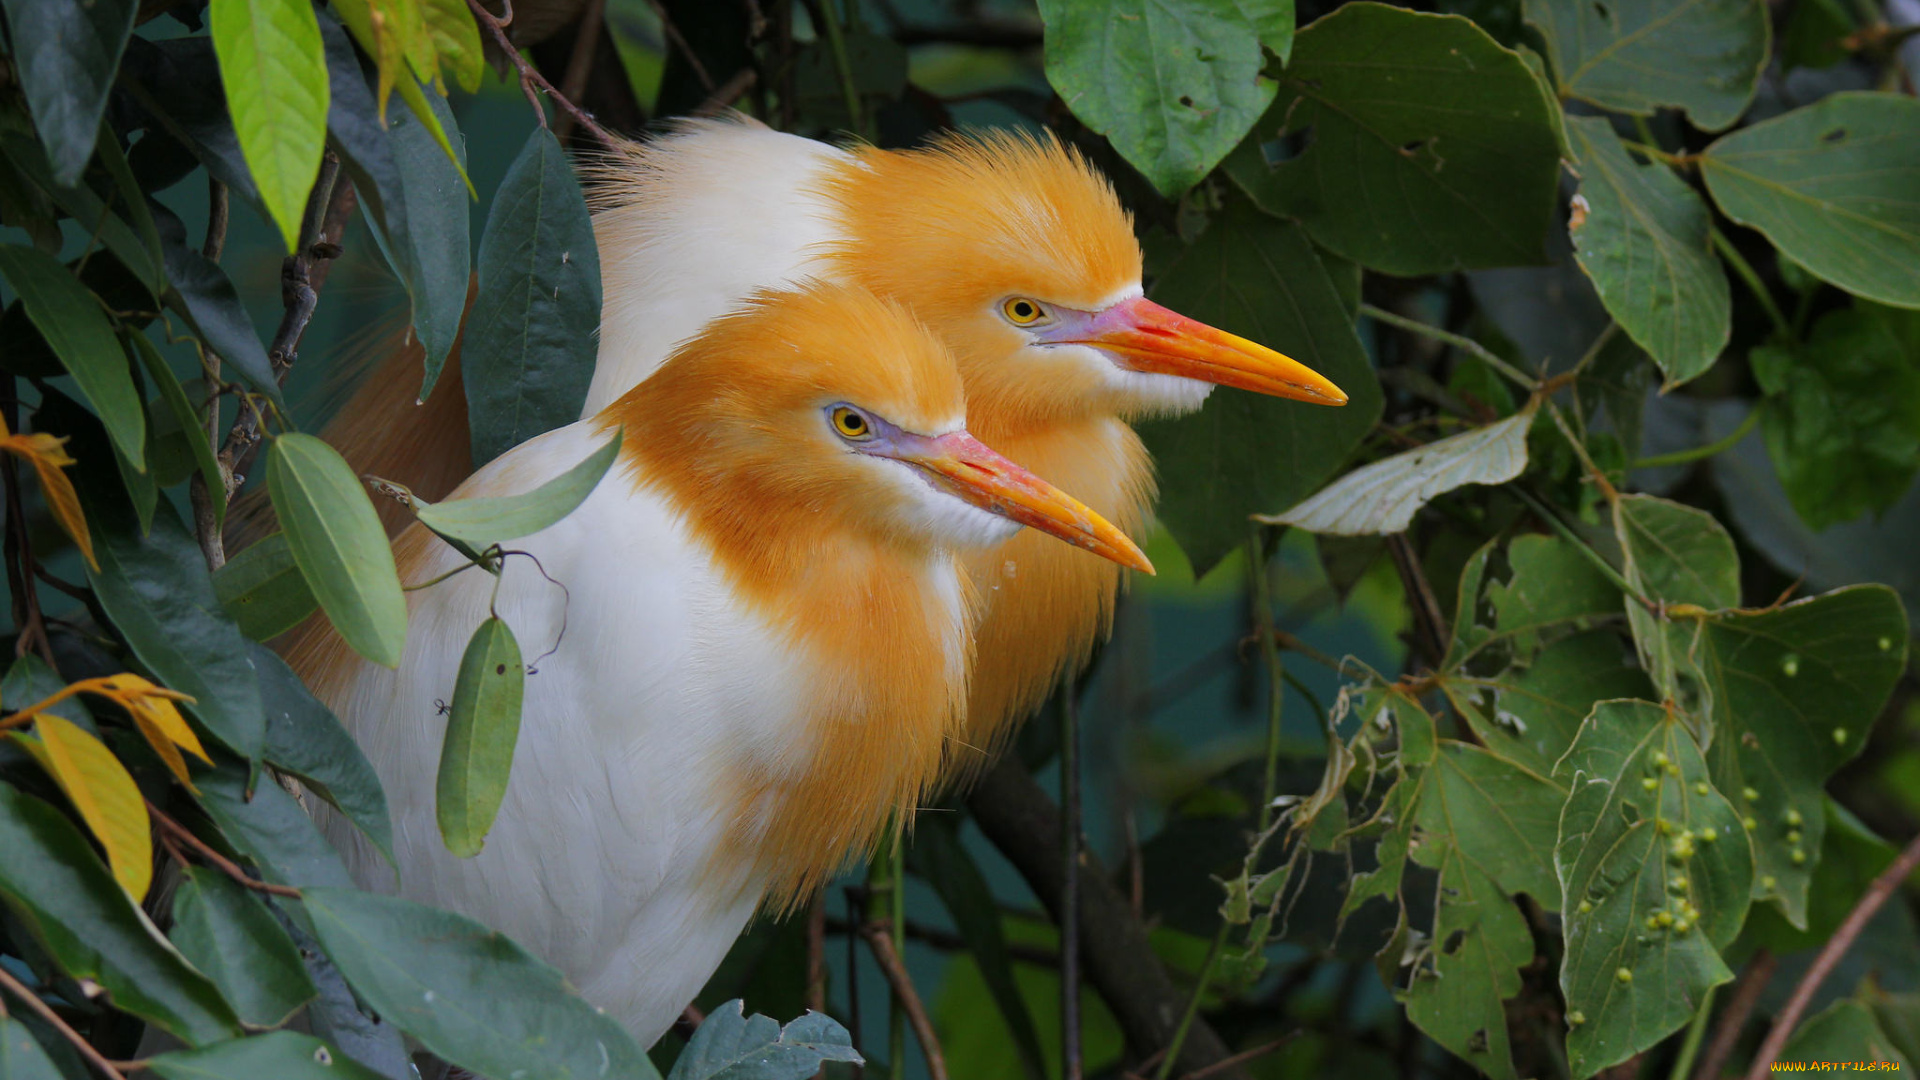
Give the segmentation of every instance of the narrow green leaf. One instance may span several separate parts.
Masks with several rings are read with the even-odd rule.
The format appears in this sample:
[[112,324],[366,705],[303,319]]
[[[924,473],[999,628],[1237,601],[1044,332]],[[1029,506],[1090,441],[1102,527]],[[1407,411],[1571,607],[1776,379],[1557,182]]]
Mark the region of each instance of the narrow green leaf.
[[191,171],[195,160],[229,188],[232,195],[256,207],[262,205],[235,133],[221,84],[215,47],[210,36],[198,35],[151,41],[137,34],[130,40],[118,82],[157,123],[147,136],[129,152],[129,162],[142,185],[155,191],[171,185]]
[[560,973],[505,937],[467,918],[400,899],[347,889],[314,887],[303,890],[303,904],[326,951],[366,1004],[448,1062],[488,1076],[520,1076],[530,1080],[612,1077],[659,1080],[648,1058],[619,1024],[577,996]]
[[81,833],[57,809],[0,783],[0,876],[0,897],[67,974],[99,983],[118,1009],[143,1018],[192,1045],[240,1035],[240,1024],[214,986],[176,953],[112,877]]
[[476,550],[538,533],[566,517],[589,496],[616,459],[621,445],[621,436],[616,434],[615,438],[574,467],[531,492],[510,496],[459,499],[418,506],[417,513],[420,521],[438,534],[461,540]]
[[850,1034],[829,1016],[813,1012],[782,1027],[777,1021],[760,1014],[745,1016],[743,1003],[736,998],[711,1011],[694,1034],[669,1075],[669,1080],[804,1080],[817,1074],[825,1061],[860,1063],[864,1060],[852,1046]]
[[155,202],[155,218],[171,288],[164,298],[166,304],[184,317],[196,338],[217,355],[250,387],[284,408],[280,385],[259,336],[232,282],[218,264],[204,258],[196,246],[189,246],[182,221]]
[[83,396],[99,415],[118,449],[138,469],[144,471],[146,424],[145,412],[131,376],[126,356],[113,339],[112,327],[95,297],[56,259],[30,247],[0,243],[0,273],[19,295],[29,316],[72,377]]
[[270,1077],[274,1080],[380,1080],[379,1075],[336,1053],[322,1041],[311,1036],[289,1031],[275,1031],[256,1036],[225,1042],[197,1050],[161,1054],[148,1059],[147,1068],[165,1080],[259,1080]]
[[[1852,1063],[1859,1072],[1862,1064],[1873,1063],[1872,1071],[1882,1071],[1896,1075],[1908,1073],[1913,1067],[1878,1022],[1873,1010],[1860,1000],[1844,999],[1802,1023],[1781,1053],[1779,1062]],[[1835,1071],[1847,1067],[1843,1064],[1827,1066]]]
[[139,332],[129,331],[124,336],[127,346],[139,360],[176,423],[187,444],[214,507],[216,529],[223,528],[227,509],[224,478],[201,421],[178,379],[164,358],[150,340]]
[[[409,258],[396,258],[388,251],[388,260],[401,274],[411,299],[413,328],[423,347],[425,371],[420,398],[427,398],[460,332],[472,277],[469,225],[469,189],[460,173],[465,161],[465,142],[449,106],[438,95],[428,95],[427,102],[459,152],[451,161],[424,126],[410,117],[396,117],[386,132],[406,213],[386,218],[389,225],[405,223],[396,234],[380,237],[383,249],[397,243],[412,245]],[[472,21],[461,1],[461,15]]]
[[1700,156],[1700,170],[1715,201],[1730,219],[1755,228],[1811,273],[1860,296],[1901,307],[1920,308],[1920,203],[1912,195],[1920,186],[1920,100],[1904,94],[1848,92],[1828,96],[1817,103],[1736,131],[1711,144]]
[[169,937],[184,957],[216,984],[243,1022],[256,1027],[276,1027],[316,994],[293,941],[257,895],[221,873],[202,867],[188,867],[173,899],[173,927]]
[[1648,352],[1666,375],[1666,390],[1706,372],[1726,345],[1731,331],[1731,299],[1725,272],[1710,247],[1711,214],[1699,194],[1663,163],[1635,164],[1604,117],[1571,117],[1568,123],[1582,178],[1580,192],[1590,207],[1584,224],[1572,230],[1578,263],[1593,281],[1606,308],[1634,340]]
[[1730,126],[1746,110],[1770,54],[1771,23],[1765,3],[1753,0],[1524,0],[1525,18],[1542,32],[1564,94],[1616,111],[1649,116],[1662,105],[1686,109],[1695,126],[1712,132]]
[[456,85],[469,94],[477,91],[485,68],[485,59],[478,26],[468,6],[461,0],[421,0],[422,12],[441,66],[451,68]]
[[71,185],[79,179],[91,154],[119,60],[131,34],[138,5],[137,0],[96,0],[92,3],[3,0],[10,36],[10,59],[42,142],[49,148],[56,180]]
[[270,649],[255,643],[249,654],[258,673],[267,729],[263,758],[280,770],[292,774],[356,825],[392,862],[392,830],[386,794],[370,762],[336,716],[312,695],[296,673]]
[[0,1015],[0,1080],[65,1080],[61,1072],[50,1059],[25,1025],[4,1015]]
[[1673,713],[1649,702],[1618,701],[1598,703],[1554,775],[1572,790],[1562,814],[1553,861],[1559,877],[1566,949],[1560,980],[1570,1013],[1581,1017],[1566,1036],[1570,1073],[1584,1077],[1653,1046],[1691,1019],[1704,992],[1733,977],[1719,952],[1737,936],[1749,904],[1754,861],[1736,807],[1709,782],[1708,767],[1692,735]]
[[212,576],[213,586],[223,608],[245,636],[257,642],[266,642],[300,624],[319,607],[318,603],[297,564],[285,534],[275,532],[240,550]]
[[[165,278],[158,239],[142,193],[135,186],[132,193],[142,201],[128,209],[127,189],[121,187],[121,207],[114,208],[83,180],[64,186],[54,180],[44,147],[24,134],[0,134],[0,144],[11,163],[78,223],[79,227],[90,234],[97,233],[102,244],[156,297],[165,289]],[[126,168],[115,137],[109,134],[99,142],[101,158],[119,162],[121,172]],[[122,182],[118,170],[115,183]]]
[[535,128],[494,196],[480,252],[478,292],[462,355],[475,464],[484,463],[533,436],[578,419],[592,375],[601,303],[599,260],[586,203],[563,151],[547,128]]
[[328,78],[313,5],[305,0],[212,0],[209,17],[225,92],[241,147],[260,195],[290,251],[297,247],[303,215],[320,166],[326,131]]
[[339,453],[316,437],[295,433],[276,438],[268,454],[267,485],[295,560],[318,601],[348,644],[366,658],[388,667],[398,667],[407,634],[407,608],[390,548],[376,513],[363,486]]
[[506,792],[519,731],[525,675],[521,651],[508,625],[498,617],[490,617],[475,631],[465,651],[457,674],[436,781],[436,819],[446,847],[457,856],[470,857],[479,854]]

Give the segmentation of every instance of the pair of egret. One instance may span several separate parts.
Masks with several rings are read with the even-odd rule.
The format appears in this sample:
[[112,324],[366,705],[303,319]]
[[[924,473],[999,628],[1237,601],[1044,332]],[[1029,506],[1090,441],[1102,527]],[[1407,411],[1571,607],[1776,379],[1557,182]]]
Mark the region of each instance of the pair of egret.
[[[527,442],[478,470],[453,497],[513,494],[552,479],[622,429],[622,457],[584,504],[556,526],[513,543],[540,560],[509,560],[500,583],[470,573],[412,593],[406,653],[397,672],[366,663],[329,636],[307,634],[290,650],[293,664],[355,733],[388,788],[404,895],[480,918],[536,951],[649,1044],[697,993],[755,911],[803,897],[872,844],[888,820],[911,811],[940,778],[977,766],[1107,629],[1122,566],[1152,569],[1131,540],[1151,508],[1152,466],[1128,418],[1198,409],[1215,383],[1336,406],[1345,393],[1295,360],[1169,311],[1141,295],[1141,250],[1112,188],[1078,156],[1051,141],[1008,135],[949,138],[923,150],[840,149],[737,119],[695,123],[598,165],[596,228],[605,298],[597,366],[582,421]],[[436,832],[433,783],[445,722],[435,703],[449,698],[467,636],[492,608],[527,642],[562,642],[526,681],[521,732],[505,802],[481,854],[453,857]],[[462,559],[416,524],[395,542],[404,580],[428,581]],[[382,879],[379,857],[348,828],[330,828],[364,882]]]

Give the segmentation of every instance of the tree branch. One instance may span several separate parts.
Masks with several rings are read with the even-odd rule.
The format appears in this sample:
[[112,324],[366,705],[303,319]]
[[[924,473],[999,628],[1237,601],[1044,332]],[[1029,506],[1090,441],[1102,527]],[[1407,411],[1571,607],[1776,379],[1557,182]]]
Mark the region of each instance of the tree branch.
[[[583,97],[598,45],[603,26],[606,0],[587,0],[577,22],[576,36],[561,84],[561,94],[566,100],[573,101]],[[564,113],[554,126],[554,137],[563,144],[567,141],[574,123],[571,113]]]
[[50,1007],[28,988],[0,967],[0,986],[16,995],[37,1015],[53,1027],[76,1048],[80,1056],[103,1075],[114,1080],[123,1080],[125,1073],[81,1036]]
[[1744,968],[1722,1013],[1706,1052],[1693,1075],[1695,1080],[1718,1080],[1753,1010],[1778,966],[1777,958],[1763,947],[1755,953]]
[[[947,1080],[946,1066],[933,1025],[895,948],[891,936],[891,926],[887,920],[865,922],[860,929],[920,1042],[932,1080]],[[898,1061],[888,1063],[893,1076],[905,1073]]]
[[505,32],[505,23],[491,14],[479,0],[467,0],[468,6],[481,26],[485,29],[517,71],[523,91],[533,106],[542,126],[547,126],[544,110],[540,105],[536,91],[547,95],[578,124],[590,132],[609,150],[620,151],[621,142],[557,89],[515,48]]
[[296,899],[302,894],[295,888],[261,881],[247,874],[243,869],[207,844],[183,825],[160,810],[151,800],[146,800],[146,806],[150,816],[161,828],[163,833],[188,845],[203,859],[243,886],[272,895]]

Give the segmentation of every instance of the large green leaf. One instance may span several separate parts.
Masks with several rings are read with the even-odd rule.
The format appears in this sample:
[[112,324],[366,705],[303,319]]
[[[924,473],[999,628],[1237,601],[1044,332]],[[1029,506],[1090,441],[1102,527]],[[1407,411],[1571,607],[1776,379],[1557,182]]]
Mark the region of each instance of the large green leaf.
[[[1873,1071],[1883,1071],[1897,1075],[1909,1072],[1911,1065],[1879,1023],[1873,1011],[1859,999],[1840,1000],[1802,1024],[1777,1059],[1782,1062],[1873,1063]],[[1846,1066],[1831,1066],[1837,1070]]]
[[1636,164],[1628,155],[1605,117],[1570,117],[1568,124],[1582,179],[1580,191],[1589,205],[1585,223],[1572,231],[1578,262],[1592,279],[1604,304],[1621,326],[1662,367],[1668,390],[1707,371],[1726,344],[1731,332],[1731,300],[1725,273],[1710,246],[1711,215],[1701,196],[1662,163]]
[[478,292],[462,358],[475,464],[484,463],[533,436],[578,419],[594,367],[601,302],[599,262],[588,209],[564,152],[547,128],[535,128],[494,195],[480,251]]
[[336,807],[392,861],[392,827],[385,792],[369,760],[335,715],[312,695],[296,673],[270,649],[255,643],[248,652],[257,672],[267,725],[262,757],[275,767],[298,778],[308,789]]
[[379,1080],[379,1075],[336,1053],[323,1042],[311,1036],[289,1031],[275,1031],[256,1036],[217,1044],[197,1050],[161,1054],[148,1059],[146,1067],[165,1080],[300,1080]]
[[480,852],[506,792],[519,731],[526,673],[518,643],[505,621],[491,616],[475,631],[463,655],[454,688],[436,781],[436,821],[448,850],[460,857],[472,857]]
[[1617,111],[1649,116],[1662,105],[1685,109],[1696,126],[1711,131],[1728,127],[1745,111],[1770,52],[1770,21],[1765,3],[1755,0],[1524,0],[1525,16],[1543,35],[1563,93]]
[[1480,736],[1489,751],[1534,771],[1548,775],[1573,741],[1582,722],[1596,701],[1645,696],[1652,690],[1644,673],[1626,664],[1620,637],[1613,630],[1596,630],[1569,636],[1542,649],[1524,665],[1517,664],[1492,677],[1445,676],[1442,680],[1442,690]]
[[239,1022],[212,983],[187,964],[120,887],[84,837],[65,816],[46,803],[0,783],[0,895],[67,975],[92,980],[109,993],[116,1008],[140,1017],[193,1045],[241,1034]]
[[224,610],[248,638],[261,643],[297,626],[318,608],[318,603],[297,564],[285,534],[276,531],[242,549],[212,575],[214,589]]
[[1646,701],[1615,701],[1598,703],[1553,775],[1572,790],[1563,809],[1553,861],[1560,880],[1566,949],[1559,978],[1568,1006],[1567,1067],[1581,1078],[1653,1046],[1692,1017],[1704,992],[1733,977],[1719,953],[1738,933],[1748,906],[1754,865],[1737,809],[1709,782],[1707,765],[1689,730],[1669,711]]
[[1920,202],[1912,196],[1920,187],[1920,99],[1891,93],[1838,93],[1808,106],[1734,132],[1716,141],[1700,155],[1699,164],[1713,198],[1728,217],[1755,228],[1808,271],[1859,296],[1902,307],[1920,307]]
[[84,181],[65,186],[54,180],[45,149],[30,136],[10,132],[0,136],[0,145],[12,165],[23,173],[89,234],[97,233],[101,243],[156,297],[165,289],[165,279],[157,233],[142,194],[130,175],[124,175],[125,161],[113,136],[99,142],[101,156],[120,166],[113,170],[117,183],[124,178],[126,185],[119,190],[120,204],[117,209]]
[[17,292],[33,322],[103,422],[118,451],[140,470],[145,471],[146,418],[143,404],[133,382],[127,358],[97,300],[58,260],[30,247],[0,243],[0,273]]
[[388,667],[398,667],[407,635],[407,607],[388,540],[364,487],[338,452],[317,437],[292,432],[273,440],[266,466],[268,489],[295,560],[318,601],[346,642],[367,659]]
[[325,140],[328,103],[328,79],[314,8],[307,0],[211,0],[210,21],[226,95],[239,141],[260,195],[290,251],[297,249],[304,210],[319,170]]
[[1201,180],[1240,140],[1274,98],[1274,82],[1261,76],[1264,45],[1285,61],[1294,37],[1294,0],[1123,0],[1114,4],[1093,4],[1063,0],[1041,0],[1040,9],[1046,28],[1045,66],[1048,79],[1074,114],[1101,134],[1164,194],[1174,198]]
[[221,873],[201,867],[188,867],[173,897],[171,941],[186,958],[215,983],[243,1022],[256,1027],[276,1027],[316,994],[292,940],[257,895]]
[[4,0],[10,39],[10,58],[18,85],[24,93],[41,141],[49,148],[55,177],[64,185],[77,182],[90,157],[120,57],[131,34],[138,5],[137,0],[97,0],[93,3]]
[[459,499],[433,504],[420,504],[416,507],[419,520],[440,535],[452,537],[478,549],[536,534],[566,517],[590,495],[618,455],[622,439],[617,433],[614,439],[575,466],[532,491],[517,495]]
[[863,1059],[853,1047],[849,1033],[829,1016],[812,1012],[782,1027],[777,1021],[760,1014],[745,1016],[743,1002],[733,999],[708,1014],[669,1073],[669,1080],[804,1080],[817,1074],[825,1061],[861,1063]]
[[1875,880],[1899,853],[1829,795],[1824,799],[1826,824],[1817,862],[1820,871],[1809,880],[1804,929],[1791,925],[1775,906],[1754,906],[1736,944],[1726,951],[1730,964],[1764,946],[1778,956],[1820,948],[1831,938]]
[[466,918],[396,898],[337,888],[305,888],[303,903],[327,952],[365,1003],[446,1061],[489,1076],[515,1076],[530,1080],[567,1080],[615,1076],[657,1080],[658,1075],[643,1052],[616,1022],[577,996],[559,973],[504,936]]
[[[411,116],[397,115],[387,133],[405,206],[404,225],[399,234],[380,236],[384,249],[401,242],[413,246],[410,258],[389,260],[402,275],[412,304],[412,326],[424,349],[425,375],[420,394],[422,400],[430,393],[460,331],[472,274],[469,222],[469,189],[460,169],[465,160],[465,142],[449,105],[439,94],[426,97],[459,155],[457,160],[449,158],[426,127]],[[472,18],[462,6],[460,13],[471,27]]]
[[1507,581],[1488,579],[1487,570],[1497,555],[1498,541],[1489,541],[1467,560],[1458,585],[1453,634],[1442,670],[1456,672],[1481,651],[1497,644],[1533,641],[1540,631],[1579,620],[1588,621],[1618,615],[1621,593],[1588,558],[1566,541],[1541,534],[1518,535],[1506,548]]
[[1219,388],[1201,413],[1179,420],[1142,424],[1141,433],[1158,464],[1161,492],[1159,514],[1201,574],[1247,538],[1247,515],[1293,504],[1316,489],[1346,459],[1378,418],[1382,400],[1378,383],[1337,292],[1300,226],[1266,217],[1240,201],[1232,201],[1155,285],[1153,298],[1185,314],[1279,350],[1325,375],[1350,395],[1346,406],[1331,408]]
[[[1398,275],[1542,262],[1557,187],[1559,149],[1549,102],[1523,60],[1465,18],[1417,13],[1376,3],[1349,3],[1301,31],[1274,105],[1225,164],[1229,174],[1264,210],[1300,219],[1320,245],[1369,268]],[[1290,141],[1305,139],[1305,147],[1290,155]]]
[[309,886],[352,888],[353,882],[338,854],[297,801],[269,777],[256,781],[248,768],[233,762],[223,762],[218,769],[199,777],[203,807],[233,847],[256,864],[262,877],[271,882],[304,889]]

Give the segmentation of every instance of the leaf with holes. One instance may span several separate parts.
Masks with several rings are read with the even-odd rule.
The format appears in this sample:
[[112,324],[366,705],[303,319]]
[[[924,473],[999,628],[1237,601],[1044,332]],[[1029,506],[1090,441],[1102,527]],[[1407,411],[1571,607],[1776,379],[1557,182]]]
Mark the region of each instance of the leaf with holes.
[[274,1031],[247,1038],[220,1043],[197,1050],[165,1053],[146,1060],[146,1067],[164,1080],[257,1080],[268,1076],[276,1080],[380,1080],[379,1075],[338,1054],[323,1042],[311,1036],[289,1031]]
[[714,1009],[697,1029],[669,1075],[668,1080],[804,1080],[817,1074],[825,1061],[860,1063],[864,1060],[852,1046],[850,1034],[830,1017],[812,1011],[782,1027],[777,1021],[760,1014],[745,1016],[743,1003],[736,998]]
[[1491,677],[1441,676],[1441,688],[1458,712],[1468,720],[1491,753],[1543,774],[1549,774],[1570,745],[1595,701],[1647,696],[1652,689],[1644,673],[1629,665],[1620,636],[1611,629],[1576,634],[1550,644],[1527,660]]
[[1648,116],[1664,105],[1686,110],[1696,127],[1710,131],[1723,129],[1738,119],[1751,100],[1770,51],[1770,18],[1762,0],[1524,0],[1525,17],[1543,36],[1564,94],[1616,111]]
[[491,616],[473,634],[461,660],[450,706],[436,783],[436,819],[447,849],[461,858],[478,855],[506,793],[518,735],[526,672],[518,644],[506,622]]
[[1460,577],[1452,639],[1442,669],[1455,672],[1485,648],[1518,639],[1534,640],[1540,631],[1578,621],[1585,622],[1619,615],[1621,593],[1596,565],[1568,541],[1536,534],[1517,537],[1506,547],[1507,581],[1490,580],[1486,574],[1497,553],[1497,541],[1489,541],[1469,559]]

